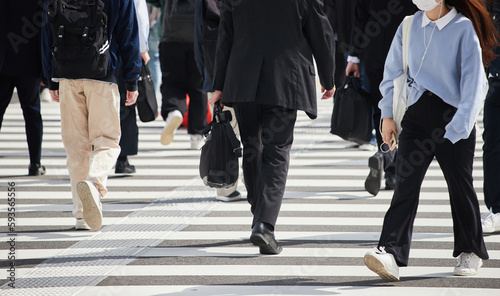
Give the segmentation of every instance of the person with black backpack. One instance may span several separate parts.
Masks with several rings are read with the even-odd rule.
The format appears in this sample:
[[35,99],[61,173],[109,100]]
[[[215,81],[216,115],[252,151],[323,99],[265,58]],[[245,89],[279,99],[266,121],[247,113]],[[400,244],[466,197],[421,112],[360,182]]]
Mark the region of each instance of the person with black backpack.
[[[190,135],[191,149],[198,150],[204,144],[202,134],[207,125],[206,115],[207,111],[207,95],[203,90],[203,80],[198,70],[195,62],[193,45],[194,41],[194,19],[196,0],[146,0],[151,4],[158,7],[162,7],[161,24],[160,61],[162,72],[162,82],[161,86],[162,102],[161,113],[166,125],[162,131],[160,141],[162,145],[170,145],[173,141],[176,130],[181,125],[184,115],[188,109],[188,134]],[[189,95],[189,107],[186,102],[186,95]]]
[[100,200],[107,192],[106,186],[108,175],[115,163],[120,152],[119,140],[121,135],[119,112],[120,99],[115,71],[120,59],[127,91],[126,105],[133,105],[137,98],[137,82],[142,64],[139,47],[137,21],[133,0],[45,0],[44,5],[42,37],[42,59],[44,74],[49,82],[50,93],[54,101],[61,103],[61,135],[67,155],[67,162],[73,199],[73,213],[76,219],[76,229],[86,229],[99,230],[102,226],[102,206]]

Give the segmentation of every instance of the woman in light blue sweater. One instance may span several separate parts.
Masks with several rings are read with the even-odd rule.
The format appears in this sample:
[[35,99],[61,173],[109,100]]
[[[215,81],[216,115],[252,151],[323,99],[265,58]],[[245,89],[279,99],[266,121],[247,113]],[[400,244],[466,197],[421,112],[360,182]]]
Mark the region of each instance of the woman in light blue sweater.
[[[474,275],[488,256],[482,234],[479,205],[476,193],[473,187],[472,172],[476,135],[474,126],[487,91],[487,81],[484,68],[494,57],[493,49],[497,43],[497,32],[490,19],[483,0],[412,0],[420,10],[413,16],[409,40],[408,63],[407,109],[402,121],[402,131],[399,136],[398,153],[396,168],[396,186],[391,205],[385,216],[382,233],[376,250],[367,253],[364,259],[367,266],[386,281],[399,281],[399,267],[407,266],[411,242],[413,224],[417,210],[420,188],[426,172],[435,156],[447,181],[452,211],[454,238],[453,256],[457,258],[457,265],[454,270],[455,275]],[[382,133],[384,142],[392,146],[391,137],[397,132],[393,116],[393,80],[403,74],[402,49],[402,24],[395,36],[385,64],[384,75],[380,88],[383,98],[379,104],[383,118]]]

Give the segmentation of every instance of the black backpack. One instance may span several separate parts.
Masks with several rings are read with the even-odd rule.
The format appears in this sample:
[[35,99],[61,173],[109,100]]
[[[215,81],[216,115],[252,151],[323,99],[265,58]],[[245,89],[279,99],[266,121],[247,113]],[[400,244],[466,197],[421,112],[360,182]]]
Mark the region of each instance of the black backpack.
[[196,4],[196,0],[167,0],[165,6],[163,28],[164,31],[163,36],[164,41],[173,42],[181,42],[194,43],[194,19]]
[[55,0],[48,5],[48,12],[53,38],[52,52],[54,60],[53,67],[53,78],[68,78],[72,79],[89,78],[106,78],[109,58],[109,42],[107,36],[107,17],[103,10],[105,4],[100,0]]
[[242,149],[238,140],[230,123],[232,117],[230,111],[223,111],[219,102],[214,107],[214,113],[212,122],[208,126],[205,134],[207,137],[201,152],[199,169],[201,177],[205,185],[215,188],[228,188],[234,185],[238,181],[239,167],[238,159],[242,154]]

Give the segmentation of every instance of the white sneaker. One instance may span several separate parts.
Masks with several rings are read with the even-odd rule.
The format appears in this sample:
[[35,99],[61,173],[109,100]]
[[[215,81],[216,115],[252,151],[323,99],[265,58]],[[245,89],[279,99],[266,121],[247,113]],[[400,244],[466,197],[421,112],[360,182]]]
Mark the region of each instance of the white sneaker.
[[471,276],[476,274],[479,269],[482,265],[482,259],[478,257],[475,253],[468,253],[462,252],[457,258],[457,265],[454,269],[453,274],[459,276]]
[[191,134],[190,136],[191,150],[200,150],[204,144],[205,142],[203,136],[199,134]]
[[102,226],[102,212],[100,198],[101,196],[99,192],[92,182],[88,181],[81,181],[77,183],[77,192],[81,201],[83,205],[83,218],[88,225],[92,230],[99,230]]
[[161,137],[160,141],[162,145],[168,145],[173,141],[174,137],[176,131],[182,123],[183,117],[183,116],[180,111],[176,110],[169,112],[165,122],[165,126],[161,134]]
[[222,201],[225,202],[236,201],[241,199],[241,195],[239,191],[235,190],[230,194],[226,196],[216,196],[216,200]]
[[399,281],[399,267],[396,262],[393,255],[389,253],[385,252],[384,247],[380,247],[372,251],[367,252],[364,257],[364,262],[367,267],[371,270],[379,275],[383,279],[390,282]]
[[76,221],[75,229],[78,230],[89,230],[91,229],[88,225],[83,218],[77,218]]
[[492,233],[496,231],[500,231],[500,213],[493,214],[493,213],[490,209],[490,212],[484,215],[481,222],[482,224],[483,233]]

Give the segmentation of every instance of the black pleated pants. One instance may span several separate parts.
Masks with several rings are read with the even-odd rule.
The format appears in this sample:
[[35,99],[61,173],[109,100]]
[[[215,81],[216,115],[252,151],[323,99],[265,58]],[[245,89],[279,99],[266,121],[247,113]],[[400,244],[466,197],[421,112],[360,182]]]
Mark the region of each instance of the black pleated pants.
[[251,103],[235,103],[233,105],[239,126],[240,134],[243,145],[243,171],[246,189],[248,193],[247,199],[251,206],[251,210],[254,216],[252,227],[257,222],[268,223],[274,227],[280,210],[285,189],[289,165],[289,155],[293,140],[293,132],[297,114],[297,110],[288,109],[276,106],[262,105]]
[[398,156],[396,160],[396,186],[390,208],[386,214],[380,239],[379,246],[384,246],[387,252],[393,254],[399,266],[407,266],[408,262],[414,221],[416,216],[419,199],[420,188],[426,172],[431,162],[435,156],[443,173],[448,187],[453,223],[454,245],[453,256],[457,257],[461,252],[473,252],[483,259],[489,259],[483,238],[478,200],[473,185],[472,172],[476,135],[475,127],[467,139],[460,140],[454,144],[443,137],[445,133],[445,127],[450,121],[457,110],[435,95],[426,91],[415,104],[409,107],[402,121],[402,130],[399,140]]

